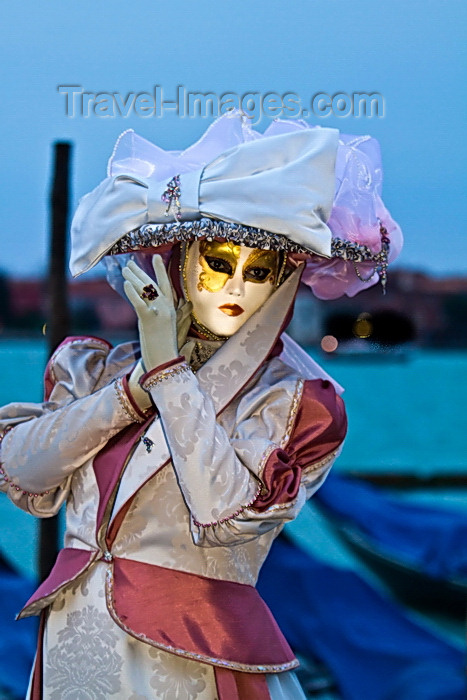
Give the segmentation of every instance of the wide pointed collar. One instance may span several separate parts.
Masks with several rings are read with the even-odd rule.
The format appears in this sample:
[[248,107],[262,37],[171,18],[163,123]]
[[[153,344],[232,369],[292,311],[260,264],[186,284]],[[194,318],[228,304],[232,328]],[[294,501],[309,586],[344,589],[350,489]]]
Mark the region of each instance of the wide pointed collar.
[[[212,398],[217,416],[241,393],[267,361],[283,330],[296,294],[302,270],[301,266],[293,272],[258,311],[231,337],[216,352],[197,372],[200,389]],[[116,485],[121,474],[120,482],[113,509],[112,521],[116,519],[120,511],[127,506],[129,502],[144,484],[170,461],[170,452],[166,442],[160,419],[156,417],[143,433],[137,431],[123,451],[115,445],[116,460],[110,455],[101,454],[95,461],[96,480],[104,479]],[[143,436],[149,439],[154,447],[148,452],[142,439]],[[107,494],[106,498],[110,497],[112,487],[107,487],[100,492]],[[107,505],[102,502],[99,510],[103,513]],[[109,478],[108,469],[113,472],[113,477]]]

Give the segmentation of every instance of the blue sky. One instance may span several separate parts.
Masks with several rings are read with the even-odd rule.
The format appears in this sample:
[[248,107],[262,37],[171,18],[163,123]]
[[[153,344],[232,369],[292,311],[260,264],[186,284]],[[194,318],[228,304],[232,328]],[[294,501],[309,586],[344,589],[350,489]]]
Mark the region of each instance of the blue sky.
[[178,84],[193,92],[294,92],[304,100],[319,92],[378,92],[385,97],[385,117],[312,118],[313,123],[340,128],[344,133],[370,133],[381,142],[385,175],[384,200],[403,230],[407,241],[399,264],[439,275],[467,273],[465,167],[466,45],[467,7],[463,0],[353,0],[265,0],[228,2],[207,0],[170,2],[81,0],[77,3],[49,0],[45,4],[28,0],[3,6],[1,22],[2,108],[2,218],[0,268],[17,276],[45,273],[47,261],[48,220],[47,203],[51,163],[51,143],[59,138],[74,142],[73,175],[73,204],[105,176],[105,167],[117,135],[129,127],[166,148],[185,148],[205,130],[210,120],[166,114],[163,118],[76,116],[66,117],[65,97],[56,90],[59,85],[79,85],[89,92],[151,92],[157,84],[171,100]]

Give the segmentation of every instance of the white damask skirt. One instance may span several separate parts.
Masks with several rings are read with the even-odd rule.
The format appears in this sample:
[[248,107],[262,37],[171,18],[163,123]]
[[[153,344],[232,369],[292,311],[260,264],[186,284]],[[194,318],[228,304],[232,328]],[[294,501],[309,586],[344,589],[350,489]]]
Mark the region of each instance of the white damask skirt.
[[[112,620],[106,608],[104,591],[106,564],[97,561],[86,576],[58,596],[52,605],[45,630],[43,646],[43,700],[217,700],[216,684],[212,667],[162,651],[129,636]],[[294,672],[267,675],[271,700],[306,700]]]

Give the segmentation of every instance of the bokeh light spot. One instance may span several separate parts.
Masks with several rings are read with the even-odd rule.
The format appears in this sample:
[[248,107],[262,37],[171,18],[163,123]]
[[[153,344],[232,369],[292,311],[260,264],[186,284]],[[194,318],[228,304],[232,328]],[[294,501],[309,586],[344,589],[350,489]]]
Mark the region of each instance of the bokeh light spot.
[[353,325],[352,330],[353,334],[358,338],[364,339],[368,338],[372,335],[373,331],[373,325],[370,319],[370,315],[366,313],[361,313]]
[[337,349],[338,345],[338,340],[332,335],[327,335],[322,338],[321,343],[321,349],[325,352],[333,352]]

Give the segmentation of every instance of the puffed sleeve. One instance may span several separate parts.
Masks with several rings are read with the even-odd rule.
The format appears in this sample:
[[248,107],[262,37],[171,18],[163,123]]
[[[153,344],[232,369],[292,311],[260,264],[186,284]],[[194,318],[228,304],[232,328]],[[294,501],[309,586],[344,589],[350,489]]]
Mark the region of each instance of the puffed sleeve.
[[304,381],[291,372],[278,371],[276,361],[276,373],[266,372],[258,383],[238,404],[235,421],[231,430],[227,430],[216,418],[213,402],[201,389],[191,370],[182,363],[163,369],[153,374],[149,386],[153,400],[159,410],[180,487],[191,515],[192,535],[195,543],[202,546],[232,545],[253,539],[295,517],[306,500],[322,483],[338,452],[345,436],[347,424],[343,403],[330,382],[321,380]]
[[97,338],[68,338],[56,351],[48,364],[45,375],[45,401],[41,403],[11,403],[0,410],[0,490],[4,491],[17,506],[39,517],[49,517],[57,512],[68,495],[72,473],[99,451],[111,437],[134,421],[143,421],[144,417],[137,410],[122,376],[115,379],[115,372],[123,368],[131,358],[117,349],[112,350],[109,344]]

